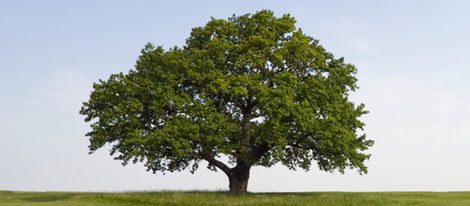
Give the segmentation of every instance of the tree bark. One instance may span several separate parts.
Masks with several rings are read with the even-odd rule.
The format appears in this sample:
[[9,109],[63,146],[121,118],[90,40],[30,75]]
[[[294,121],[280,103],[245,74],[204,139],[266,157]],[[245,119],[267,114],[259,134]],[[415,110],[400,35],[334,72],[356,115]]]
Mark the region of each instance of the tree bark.
[[236,167],[232,168],[229,174],[228,173],[230,193],[234,193],[239,194],[246,193],[247,191],[248,182],[250,173],[250,169],[251,167],[246,165],[242,163],[238,163]]

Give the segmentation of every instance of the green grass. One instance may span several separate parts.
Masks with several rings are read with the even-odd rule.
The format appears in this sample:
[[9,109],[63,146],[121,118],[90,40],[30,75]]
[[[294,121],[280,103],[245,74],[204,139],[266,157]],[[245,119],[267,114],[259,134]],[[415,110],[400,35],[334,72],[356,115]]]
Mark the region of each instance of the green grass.
[[222,192],[142,192],[120,193],[86,193],[52,192],[18,192],[0,191],[0,206],[78,206],[157,206],[161,205],[170,206],[184,206],[221,205],[233,206],[244,205],[258,205],[262,206],[281,205],[342,206],[400,206],[405,205],[422,206],[426,205],[435,206],[466,206],[470,205],[470,192],[448,192],[444,193],[424,192],[387,192],[365,193],[327,192],[299,193],[252,193],[244,195],[234,195]]

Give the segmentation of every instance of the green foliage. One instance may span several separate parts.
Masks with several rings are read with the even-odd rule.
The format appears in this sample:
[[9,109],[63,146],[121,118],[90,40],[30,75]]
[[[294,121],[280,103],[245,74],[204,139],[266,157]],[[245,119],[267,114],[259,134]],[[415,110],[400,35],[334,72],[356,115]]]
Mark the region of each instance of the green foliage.
[[301,168],[308,170],[313,162],[317,163],[320,169],[327,171],[338,170],[342,172],[347,168],[358,168],[360,172],[367,172],[364,162],[370,156],[361,152],[374,144],[361,133],[364,125],[359,119],[365,112],[363,104],[356,105],[348,99],[348,94],[357,88],[356,67],[329,53],[314,39],[295,27],[295,19],[288,15],[277,18],[270,10],[232,17],[227,20],[213,18],[205,26],[194,28],[183,47],[175,47],[168,50],[148,44],[142,51],[135,68],[124,74],[113,74],[108,80],[95,83],[89,101],[85,102],[80,112],[91,124],[92,130],[87,134],[90,138],[90,153],[109,143],[111,147],[111,155],[125,163],[142,161],[150,171],[178,171],[188,168],[196,170],[200,161],[207,160],[211,169],[227,170],[217,157],[226,156],[235,164],[270,166],[280,162],[291,169]]

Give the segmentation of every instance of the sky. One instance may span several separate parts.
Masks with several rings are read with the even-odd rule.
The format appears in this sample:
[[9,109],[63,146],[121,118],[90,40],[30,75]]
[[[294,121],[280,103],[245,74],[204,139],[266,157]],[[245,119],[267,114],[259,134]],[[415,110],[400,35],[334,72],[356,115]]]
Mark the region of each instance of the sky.
[[202,26],[212,17],[226,19],[234,14],[240,15],[270,8],[278,16],[289,12],[297,21],[297,25],[307,34],[319,40],[326,50],[358,67],[359,90],[350,96],[352,101],[365,104],[369,113],[361,119],[366,123],[365,132],[376,144],[368,151],[372,156],[366,163],[370,173],[360,176],[356,170],[348,170],[345,174],[323,172],[314,167],[307,172],[302,170],[292,171],[279,164],[270,168],[256,167],[252,169],[248,190],[255,192],[344,191],[455,191],[470,190],[470,84],[470,74],[470,18],[468,1],[279,1],[105,1],[38,1],[0,0],[0,190],[35,191],[127,191],[168,190],[222,190],[228,188],[228,180],[223,173],[208,171],[203,167],[193,175],[187,171],[165,174],[147,172],[141,164],[124,166],[107,154],[109,148],[104,148],[93,154],[88,154],[88,140],[85,133],[91,129],[78,112],[83,102],[88,100],[93,83],[114,73],[125,72],[133,68],[141,50],[147,42],[167,48],[183,45],[193,27]]

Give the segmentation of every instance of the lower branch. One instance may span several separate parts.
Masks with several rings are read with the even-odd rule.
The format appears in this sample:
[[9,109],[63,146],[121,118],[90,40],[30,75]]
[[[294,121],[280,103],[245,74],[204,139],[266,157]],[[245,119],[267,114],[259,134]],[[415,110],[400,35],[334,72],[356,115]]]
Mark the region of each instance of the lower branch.
[[203,153],[202,158],[203,156],[203,159],[209,162],[209,163],[214,165],[218,168],[222,170],[225,174],[229,175],[231,171],[231,168],[230,168],[222,162],[216,159],[209,153]]

